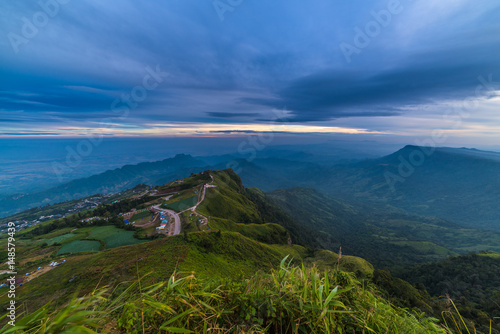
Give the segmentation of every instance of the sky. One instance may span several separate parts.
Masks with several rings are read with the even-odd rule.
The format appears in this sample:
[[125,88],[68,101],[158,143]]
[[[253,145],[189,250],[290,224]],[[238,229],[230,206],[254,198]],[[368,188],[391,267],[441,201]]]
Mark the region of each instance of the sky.
[[500,2],[493,0],[474,1],[464,0],[315,1],[281,0],[268,1],[248,0],[85,1],[65,0],[18,1],[0,0],[0,138],[33,137],[136,136],[220,137],[270,132],[281,134],[313,137],[347,135],[353,138],[375,138],[405,142],[417,141],[447,146],[462,144],[479,145],[500,145]]

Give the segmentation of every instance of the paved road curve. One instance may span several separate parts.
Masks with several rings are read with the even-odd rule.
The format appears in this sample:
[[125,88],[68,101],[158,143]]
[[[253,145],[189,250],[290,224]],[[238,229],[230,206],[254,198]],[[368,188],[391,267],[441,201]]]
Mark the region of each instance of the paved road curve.
[[[153,208],[159,211],[164,211],[174,217],[174,231],[173,235],[177,235],[180,234],[181,230],[181,221],[179,216],[175,211],[163,208],[161,208],[161,204],[153,206]],[[217,187],[215,185],[205,184],[204,183],[203,189],[200,200],[192,207],[182,211],[180,213],[190,210],[196,213],[200,216],[204,218],[205,222],[205,224],[208,223],[208,218],[200,214],[195,211],[197,207],[205,198],[206,188],[215,187]],[[168,201],[172,196],[169,196],[164,199]],[[214,181],[213,177],[210,173],[210,177],[212,178],[212,182]]]
[[159,211],[164,211],[168,213],[170,215],[174,217],[174,230],[173,235],[177,235],[180,234],[181,230],[181,221],[179,216],[175,211],[167,209],[161,208],[160,209],[161,204],[157,205],[152,207]]

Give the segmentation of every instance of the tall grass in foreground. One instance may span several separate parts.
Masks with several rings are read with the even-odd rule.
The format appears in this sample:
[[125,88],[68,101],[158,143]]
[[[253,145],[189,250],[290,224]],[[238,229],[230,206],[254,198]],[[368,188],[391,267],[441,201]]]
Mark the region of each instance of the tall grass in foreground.
[[[443,311],[442,314],[443,321],[450,332],[462,334],[468,333],[467,334],[477,333],[476,328],[474,324],[470,324],[463,318],[453,300],[447,295],[447,302],[452,305],[452,309],[448,311]],[[492,327],[494,319],[500,319],[500,317],[495,317],[492,319],[490,319],[489,334],[492,334]]]
[[396,307],[379,297],[371,290],[348,273],[336,270],[320,272],[316,269],[292,266],[284,258],[279,268],[268,274],[258,272],[250,279],[238,282],[229,280],[213,281],[199,280],[193,275],[174,274],[166,281],[142,288],[140,279],[120,294],[101,290],[82,298],[75,298],[61,309],[50,312],[47,305],[17,321],[17,327],[5,326],[1,333],[216,333],[439,333],[450,333],[437,324],[437,320]]

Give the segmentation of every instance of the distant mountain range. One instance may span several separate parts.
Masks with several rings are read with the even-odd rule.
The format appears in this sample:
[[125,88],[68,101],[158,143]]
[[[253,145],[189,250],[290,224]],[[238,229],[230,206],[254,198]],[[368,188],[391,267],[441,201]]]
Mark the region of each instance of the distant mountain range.
[[257,187],[265,191],[295,187],[305,187],[314,188],[333,197],[366,203],[391,206],[424,216],[434,216],[473,228],[490,229],[500,231],[500,153],[461,148],[429,148],[414,146],[407,146],[395,153],[379,158],[351,161],[346,160],[346,153],[321,157],[320,152],[312,154],[300,150],[294,151],[289,148],[268,150],[259,153],[255,159],[242,159],[239,154],[204,157],[194,157],[182,154],[161,161],[128,165],[86,178],[75,180],[48,190],[36,193],[3,198],[0,202],[0,217],[34,207],[74,199],[98,193],[104,194],[122,191],[140,184],[158,185],[202,171],[232,168],[239,174],[247,187]]
[[10,214],[34,207],[66,201],[83,197],[95,194],[106,194],[119,192],[133,187],[139,184],[143,184],[158,185],[166,183],[167,180],[182,178],[203,170],[204,162],[189,155],[180,154],[175,157],[156,162],[150,162],[140,163],[136,165],[129,165],[85,178],[78,179],[47,190],[31,194],[11,196],[3,198],[0,202],[0,215],[4,216]]
[[418,263],[436,262],[452,255],[467,253],[472,251],[491,250],[500,251],[500,232],[464,228],[455,223],[434,217],[425,217],[408,213],[392,206],[342,200],[326,195],[314,189],[298,188],[290,188],[265,193],[270,203],[279,207],[293,219],[296,225],[308,229],[308,237],[312,238],[316,247],[338,252],[340,245],[345,253],[363,257],[379,268],[390,268],[395,273],[399,273],[398,269]]

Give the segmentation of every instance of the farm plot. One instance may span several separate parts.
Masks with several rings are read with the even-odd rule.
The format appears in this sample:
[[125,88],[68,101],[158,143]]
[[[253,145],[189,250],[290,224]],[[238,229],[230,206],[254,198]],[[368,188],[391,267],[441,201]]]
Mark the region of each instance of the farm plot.
[[141,243],[146,242],[145,240],[139,240],[134,237],[134,232],[130,231],[123,231],[107,238],[104,240],[106,245],[106,249],[110,249],[112,248]]
[[87,251],[99,251],[102,244],[98,241],[92,240],[77,240],[72,242],[71,242],[62,246],[57,253],[57,255],[63,254],[66,253],[75,253]]
[[66,240],[75,236],[76,236],[76,234],[71,233],[65,234],[49,239],[46,240],[47,245],[52,245],[56,243],[61,243]]
[[143,240],[139,240],[134,237],[134,231],[128,231],[117,228],[114,226],[102,226],[94,228],[88,237],[91,239],[101,240],[105,245],[105,249],[108,249],[123,246],[136,244],[141,243],[146,241]]
[[197,196],[193,196],[182,200],[171,203],[168,203],[164,205],[165,207],[173,210],[178,212],[181,211],[185,210],[196,205],[198,198]]

